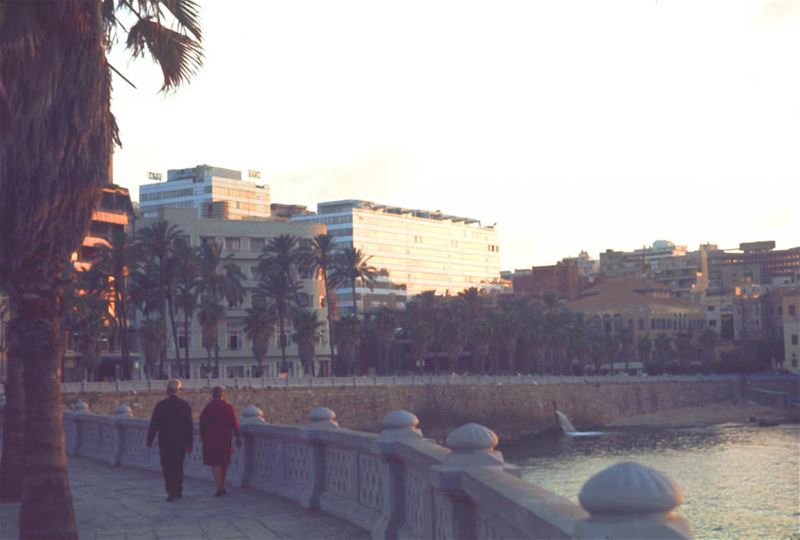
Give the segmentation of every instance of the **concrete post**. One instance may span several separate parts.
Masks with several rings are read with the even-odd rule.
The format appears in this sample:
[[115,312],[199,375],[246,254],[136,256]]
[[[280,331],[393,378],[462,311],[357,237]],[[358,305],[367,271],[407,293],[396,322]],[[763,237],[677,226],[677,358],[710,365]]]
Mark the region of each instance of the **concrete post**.
[[433,499],[434,507],[434,532],[437,538],[450,538],[454,539],[475,538],[476,533],[475,508],[472,502],[460,488],[461,477],[464,471],[480,467],[493,467],[515,473],[516,469],[506,465],[500,453],[494,450],[500,440],[493,431],[479,424],[467,423],[449,433],[444,443],[452,452],[445,460],[442,465],[433,467],[434,477],[433,483],[434,489]]
[[679,486],[656,470],[633,462],[622,462],[607,468],[590,478],[584,485],[579,495],[580,505],[592,515],[576,525],[575,537],[580,539],[599,538],[647,538],[688,539],[693,538],[688,521],[672,512],[684,500]]
[[240,419],[241,433],[243,441],[242,448],[243,453],[239,465],[240,469],[239,482],[241,487],[249,487],[252,473],[253,463],[253,448],[254,444],[252,431],[255,426],[265,424],[264,414],[263,411],[254,405],[250,405],[242,410],[240,414]]
[[311,449],[310,470],[310,480],[308,486],[300,496],[298,502],[303,508],[312,509],[318,509],[320,505],[320,497],[324,489],[324,446],[319,437],[319,430],[334,430],[339,429],[334,410],[323,407],[317,407],[310,412],[306,431],[303,435]]
[[405,488],[403,464],[397,455],[394,444],[398,441],[422,440],[422,433],[417,427],[420,421],[413,413],[403,410],[395,410],[385,415],[382,421],[382,429],[376,450],[381,458],[381,473],[383,480],[383,507],[381,511],[381,518],[372,528],[370,532],[373,538],[385,538],[392,539],[396,538],[405,518]]
[[114,432],[115,436],[114,443],[107,462],[111,465],[120,465],[121,463],[122,453],[124,449],[123,444],[123,434],[124,428],[121,419],[132,417],[132,410],[128,405],[120,403],[115,410],[113,420]]
[[69,455],[76,455],[79,450],[81,442],[82,423],[79,415],[89,413],[89,404],[79,400],[74,406],[73,415],[70,416],[73,423],[73,437],[71,447],[66,449]]

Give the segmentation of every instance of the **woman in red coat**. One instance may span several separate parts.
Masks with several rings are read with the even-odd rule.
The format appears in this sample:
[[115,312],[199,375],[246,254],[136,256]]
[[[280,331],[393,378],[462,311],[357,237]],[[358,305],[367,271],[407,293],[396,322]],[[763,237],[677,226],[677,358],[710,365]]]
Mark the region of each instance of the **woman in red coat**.
[[215,496],[220,496],[226,494],[224,487],[227,470],[231,458],[232,446],[232,435],[235,435],[237,447],[241,447],[241,438],[238,421],[233,407],[224,400],[222,387],[213,387],[212,392],[212,401],[206,405],[201,414],[199,424],[203,450],[203,463],[210,466],[217,488]]

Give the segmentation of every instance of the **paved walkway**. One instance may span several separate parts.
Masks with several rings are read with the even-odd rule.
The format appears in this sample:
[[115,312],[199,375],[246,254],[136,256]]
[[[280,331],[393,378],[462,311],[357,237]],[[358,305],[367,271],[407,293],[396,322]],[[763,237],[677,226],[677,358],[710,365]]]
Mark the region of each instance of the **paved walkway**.
[[[367,533],[339,519],[320,512],[305,510],[293,503],[278,497],[247,489],[228,487],[226,497],[213,497],[214,487],[212,482],[186,478],[183,498],[171,503],[166,502],[161,476],[156,473],[107,465],[90,459],[71,457],[69,461],[70,484],[79,532],[82,539],[252,539],[256,540],[280,538],[301,539],[334,539],[369,538]],[[0,539],[18,539],[18,504],[0,504]]]

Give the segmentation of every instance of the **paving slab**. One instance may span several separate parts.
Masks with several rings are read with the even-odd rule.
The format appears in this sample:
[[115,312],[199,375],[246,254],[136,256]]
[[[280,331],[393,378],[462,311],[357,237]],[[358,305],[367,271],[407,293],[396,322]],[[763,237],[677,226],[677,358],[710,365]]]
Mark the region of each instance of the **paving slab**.
[[[69,457],[70,484],[79,533],[81,539],[161,540],[206,538],[224,540],[254,540],[292,538],[344,538],[367,539],[368,533],[335,517],[316,511],[304,509],[286,499],[253,490],[228,486],[226,497],[214,497],[213,481],[185,478],[183,498],[166,503],[162,477],[159,473],[112,466],[88,458]],[[18,539],[18,504],[0,504],[0,540]]]

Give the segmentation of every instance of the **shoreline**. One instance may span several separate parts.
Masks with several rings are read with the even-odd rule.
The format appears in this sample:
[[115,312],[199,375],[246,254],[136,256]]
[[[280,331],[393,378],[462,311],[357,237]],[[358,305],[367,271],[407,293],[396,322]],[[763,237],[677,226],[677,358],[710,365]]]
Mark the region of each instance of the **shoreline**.
[[790,423],[798,421],[799,411],[761,405],[750,402],[740,402],[736,403],[718,403],[673,409],[653,413],[631,416],[611,422],[607,427],[622,427],[641,426],[664,427],[700,427],[718,424],[733,423],[748,424],[753,416],[758,419],[781,423]]

